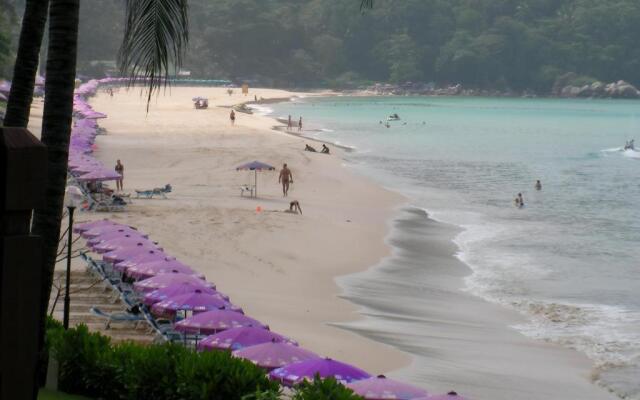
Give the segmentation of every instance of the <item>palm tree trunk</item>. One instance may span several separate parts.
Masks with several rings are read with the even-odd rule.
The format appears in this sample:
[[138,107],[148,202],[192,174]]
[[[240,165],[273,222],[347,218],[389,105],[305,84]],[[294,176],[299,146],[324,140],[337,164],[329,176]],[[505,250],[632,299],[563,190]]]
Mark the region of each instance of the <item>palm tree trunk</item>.
[[14,68],[12,84],[4,122],[4,126],[19,127],[26,127],[28,123],[34,88],[36,74],[39,62],[39,56],[47,15],[49,0],[27,0],[23,17],[18,50]]
[[49,12],[49,43],[46,69],[45,100],[41,141],[46,145],[48,154],[47,167],[46,206],[34,212],[33,233],[42,237],[43,243],[43,269],[41,287],[41,306],[39,312],[41,320],[41,334],[40,349],[42,350],[48,303],[50,295],[57,252],[67,175],[68,153],[73,111],[73,98],[76,70],[76,61],[79,15],[79,0],[51,0]]

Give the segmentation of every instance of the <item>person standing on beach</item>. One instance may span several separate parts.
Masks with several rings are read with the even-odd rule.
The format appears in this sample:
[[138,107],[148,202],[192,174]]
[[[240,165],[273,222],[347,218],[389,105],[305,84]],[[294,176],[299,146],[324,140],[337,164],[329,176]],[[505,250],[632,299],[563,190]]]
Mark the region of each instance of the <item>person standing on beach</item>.
[[299,132],[302,131],[302,127],[303,123],[302,121],[302,117],[299,118],[298,126],[298,130]]
[[283,196],[286,197],[288,194],[289,187],[290,183],[293,183],[292,173],[291,172],[288,168],[287,164],[285,163],[282,168],[279,175],[279,183],[282,183],[283,192]]
[[293,125],[292,124],[292,118],[290,114],[288,117],[288,121],[287,130],[291,130]]
[[231,125],[234,125],[235,123],[235,119],[236,119],[235,115],[235,111],[232,109],[230,113],[230,117]]
[[120,178],[116,180],[116,184],[117,190],[123,190],[123,179],[124,167],[119,158],[115,166],[115,170],[120,176]]

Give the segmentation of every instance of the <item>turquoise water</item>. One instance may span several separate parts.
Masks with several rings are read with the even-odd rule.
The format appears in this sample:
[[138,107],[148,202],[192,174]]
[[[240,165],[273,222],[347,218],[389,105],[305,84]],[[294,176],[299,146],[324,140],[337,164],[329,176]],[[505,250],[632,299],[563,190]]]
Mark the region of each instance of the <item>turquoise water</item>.
[[[525,335],[558,343],[585,352],[600,370],[618,371],[611,383],[618,392],[640,397],[640,369],[640,263],[637,258],[640,239],[640,152],[622,150],[625,141],[640,136],[640,102],[599,100],[446,98],[405,97],[340,97],[301,100],[274,106],[273,116],[305,116],[305,135],[354,148],[346,157],[354,167],[385,185],[406,195],[414,206],[426,209],[432,218],[459,226],[465,229],[454,239],[460,250],[458,257],[474,271],[465,281],[465,290],[483,298],[518,310],[526,316],[528,323],[515,327]],[[526,206],[521,209],[514,207],[514,197],[521,192]],[[402,118],[386,127],[383,123],[392,112]],[[538,178],[544,188],[537,192],[533,185]]]

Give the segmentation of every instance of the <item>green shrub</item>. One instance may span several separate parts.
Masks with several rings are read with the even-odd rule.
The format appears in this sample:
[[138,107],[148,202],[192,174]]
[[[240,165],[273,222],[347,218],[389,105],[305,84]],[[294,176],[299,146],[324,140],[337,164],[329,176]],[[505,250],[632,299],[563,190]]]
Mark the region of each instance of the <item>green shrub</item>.
[[176,344],[151,345],[147,346],[131,343],[112,345],[109,338],[98,333],[90,333],[84,325],[64,331],[60,326],[52,325],[46,334],[51,353],[59,362],[59,386],[62,391],[98,399],[147,400],[155,399],[172,400],[240,400],[246,396],[252,396],[256,400],[269,400],[278,393],[279,385],[268,380],[263,370],[245,360],[234,358],[227,352],[211,352],[197,353]]
[[149,400],[162,399],[171,400],[176,399],[176,368],[187,356],[193,356],[192,352],[179,345],[173,344],[154,345],[145,347],[132,343],[124,343],[114,347],[115,359],[119,366],[117,372],[117,379],[125,384],[126,390],[126,399],[137,400]]
[[113,352],[109,338],[98,333],[90,333],[85,325],[81,325],[76,328],[67,331],[55,329],[48,331],[54,334],[51,338],[52,351],[59,364],[59,389],[65,392],[96,398],[119,398],[124,387],[113,379],[117,372],[113,360]]
[[311,382],[304,381],[295,387],[295,392],[291,400],[363,400],[363,398],[337,381],[335,378],[331,377],[323,379],[316,375],[313,381]]
[[269,381],[264,371],[248,361],[232,357],[229,352],[222,352],[215,351],[198,353],[196,357],[187,357],[178,367],[176,372],[178,384],[178,392],[181,399],[190,400],[208,399],[213,400],[241,400],[243,396],[254,393],[258,390],[269,391],[276,391],[278,387],[277,383]]

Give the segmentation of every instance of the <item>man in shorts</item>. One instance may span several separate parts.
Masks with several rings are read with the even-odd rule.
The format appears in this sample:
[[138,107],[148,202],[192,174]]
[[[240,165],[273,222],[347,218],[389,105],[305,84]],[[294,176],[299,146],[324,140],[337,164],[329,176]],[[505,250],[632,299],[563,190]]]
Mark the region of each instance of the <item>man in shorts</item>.
[[283,191],[283,195],[285,198],[288,194],[289,187],[290,183],[293,183],[292,173],[291,172],[288,168],[286,163],[285,163],[282,168],[279,175],[279,183],[282,183]]

